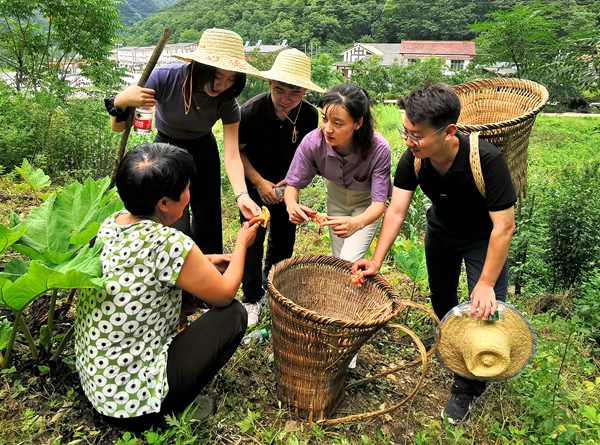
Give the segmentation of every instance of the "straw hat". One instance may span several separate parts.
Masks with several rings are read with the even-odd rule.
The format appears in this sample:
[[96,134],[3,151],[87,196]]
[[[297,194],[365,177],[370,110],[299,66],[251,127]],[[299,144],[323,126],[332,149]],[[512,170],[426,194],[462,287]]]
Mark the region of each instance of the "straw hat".
[[311,81],[311,61],[304,53],[296,49],[288,49],[280,52],[277,57],[271,69],[267,71],[262,71],[260,76],[268,80],[273,80],[308,89],[322,94],[325,90]]
[[[442,319],[440,329],[441,339],[437,352],[438,356],[448,369],[459,375],[471,379],[488,381],[505,379],[516,375],[521,372],[534,355],[536,347],[536,336],[530,324],[518,310],[511,306],[499,301],[497,305],[504,305],[505,319],[501,321],[489,322],[461,316],[455,316],[453,309]],[[458,307],[470,306],[470,301]]]
[[194,61],[226,70],[256,75],[260,75],[260,71],[255,68],[246,61],[245,56],[242,39],[237,33],[229,30],[214,28],[204,30],[199,42],[198,46],[195,51],[184,56],[173,55],[175,58],[189,62]]

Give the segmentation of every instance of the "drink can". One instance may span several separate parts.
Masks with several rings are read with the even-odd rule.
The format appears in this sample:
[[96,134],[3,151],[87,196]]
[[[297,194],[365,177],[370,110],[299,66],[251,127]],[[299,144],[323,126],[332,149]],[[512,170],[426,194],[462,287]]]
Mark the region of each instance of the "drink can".
[[133,123],[134,131],[138,134],[150,134],[152,125],[152,110],[147,108],[137,107],[135,111]]

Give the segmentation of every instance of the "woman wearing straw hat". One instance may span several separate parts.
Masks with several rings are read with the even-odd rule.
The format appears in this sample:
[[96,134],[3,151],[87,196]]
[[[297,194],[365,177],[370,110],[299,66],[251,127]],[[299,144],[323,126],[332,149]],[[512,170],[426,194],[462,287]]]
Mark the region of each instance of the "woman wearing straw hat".
[[244,88],[247,74],[260,74],[245,59],[241,36],[232,31],[214,28],[205,30],[195,51],[184,56],[173,56],[188,63],[182,64],[172,64],[157,68],[151,74],[144,88],[132,86],[124,90],[114,98],[111,120],[112,130],[123,131],[124,124],[115,110],[124,110],[128,107],[155,107],[155,125],[158,131],[155,141],[168,143],[183,148],[192,154],[198,174],[190,189],[192,216],[191,232],[188,212],[173,226],[191,235],[203,253],[222,254],[221,189],[220,159],[217,144],[211,129],[219,118],[223,123],[224,157],[225,167],[234,192],[234,198],[242,214],[248,219],[260,213],[260,209],[249,196],[244,181],[244,173],[238,146],[238,132],[240,113],[236,98]]
[[323,89],[311,81],[311,60],[298,49],[289,49],[279,53],[271,69],[260,74],[269,81],[269,92],[260,94],[247,101],[242,107],[239,137],[242,161],[245,169],[247,189],[253,201],[268,208],[271,216],[264,270],[262,266],[266,229],[260,227],[257,233],[257,240],[247,252],[242,286],[243,292],[242,301],[248,312],[248,326],[257,324],[262,308],[262,301],[266,286],[266,278],[272,265],[290,257],[293,252],[296,225],[291,223],[282,200],[282,188],[286,186],[285,177],[297,148],[304,137],[318,126],[318,110],[303,98],[307,90],[323,93]]
[[337,84],[326,91],[318,105],[322,108],[320,128],[308,134],[299,146],[285,179],[288,185],[285,191],[285,201],[290,221],[295,224],[299,224],[316,215],[316,211],[299,203],[299,190],[307,186],[318,173],[326,179],[327,220],[320,225],[328,227],[333,256],[355,262],[364,256],[375,234],[380,219],[385,210],[385,203],[391,192],[390,170],[391,156],[389,144],[378,132],[374,131],[369,97],[365,90],[350,84]]

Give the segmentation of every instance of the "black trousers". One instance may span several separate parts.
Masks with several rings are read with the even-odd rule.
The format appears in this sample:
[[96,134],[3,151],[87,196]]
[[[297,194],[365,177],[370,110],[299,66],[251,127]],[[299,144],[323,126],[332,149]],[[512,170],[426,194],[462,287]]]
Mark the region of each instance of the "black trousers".
[[[259,227],[254,243],[246,250],[245,265],[242,282],[243,295],[242,302],[256,303],[261,299],[267,286],[268,273],[273,265],[292,256],[295,241],[296,225],[290,222],[284,202],[273,205],[266,205],[271,215],[264,268],[263,264],[264,240],[267,232],[266,228]],[[256,190],[249,190],[250,197],[259,205],[265,206]],[[240,214],[242,224],[246,219]]]
[[[440,234],[436,234],[427,229],[425,239],[425,250],[431,300],[434,311],[441,320],[458,302],[457,291],[462,261],[464,261],[467,277],[469,294],[471,294],[481,275],[487,252],[489,240],[476,241],[454,240]],[[478,396],[484,392],[486,386],[485,382],[465,378],[455,374],[452,392],[457,393],[465,393]],[[508,262],[506,261],[494,287],[497,301],[505,301],[508,283]]]
[[213,307],[176,336],[169,347],[167,367],[167,374],[169,390],[161,405],[161,412],[130,418],[114,418],[101,416],[108,422],[120,428],[135,431],[142,431],[161,423],[167,414],[182,412],[196,397],[206,385],[230,359],[239,345],[247,327],[247,312],[238,300],[233,300],[229,306],[220,308]]
[[159,132],[155,138],[155,142],[165,142],[180,147],[192,154],[196,170],[196,176],[190,185],[190,205],[192,213],[191,226],[189,211],[187,206],[181,218],[171,225],[192,238],[204,254],[219,254],[223,252],[221,212],[221,166],[218,148],[215,137],[211,132],[200,138],[187,140],[172,138]]

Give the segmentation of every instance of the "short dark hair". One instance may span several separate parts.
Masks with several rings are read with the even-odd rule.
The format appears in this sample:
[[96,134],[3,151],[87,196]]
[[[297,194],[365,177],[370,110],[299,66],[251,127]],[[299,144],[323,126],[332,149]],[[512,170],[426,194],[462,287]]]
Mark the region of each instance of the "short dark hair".
[[406,116],[412,124],[418,124],[425,123],[435,128],[457,123],[461,109],[460,100],[450,85],[443,83],[432,83],[422,85],[413,90],[404,98],[399,101],[399,106],[405,110]]
[[[203,89],[206,84],[209,84],[211,91],[213,89],[217,68],[212,66],[193,61],[191,61],[186,69],[188,73],[192,72],[193,76],[193,84],[197,86],[193,88],[197,91]],[[227,99],[237,98],[243,90],[246,84],[246,74],[237,72],[235,74],[235,81],[231,87],[219,94],[219,97]]]
[[196,172],[192,155],[180,148],[166,143],[147,143],[136,146],[124,156],[118,167],[116,179],[117,190],[127,210],[134,216],[148,216],[154,213],[156,205],[164,196],[172,200],[178,202],[182,193],[194,177]]
[[372,148],[374,144],[374,139],[373,135],[374,129],[374,121],[370,107],[371,103],[368,93],[363,89],[357,86],[347,83],[341,83],[333,86],[327,89],[318,104],[320,108],[331,105],[340,105],[346,110],[352,119],[356,122],[363,118],[362,126],[354,132],[353,140],[358,148],[359,155],[365,160],[368,153]]

